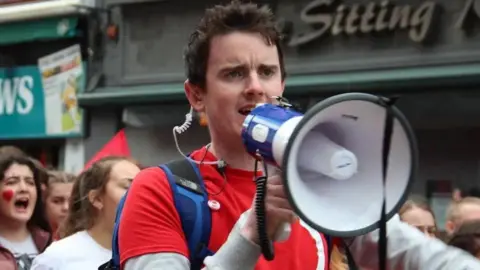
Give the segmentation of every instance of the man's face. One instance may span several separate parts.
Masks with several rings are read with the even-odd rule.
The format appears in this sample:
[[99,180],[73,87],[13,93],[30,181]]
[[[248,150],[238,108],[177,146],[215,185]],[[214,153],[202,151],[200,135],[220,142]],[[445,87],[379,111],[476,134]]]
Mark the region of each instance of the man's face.
[[281,75],[280,63],[276,46],[269,46],[259,34],[236,32],[214,37],[211,41],[209,58],[207,63],[206,88],[198,90],[199,101],[191,105],[198,111],[204,111],[207,117],[212,136],[220,137],[224,140],[230,140],[240,142],[242,124],[249,111],[258,103],[269,102],[271,96],[282,96],[284,85]]

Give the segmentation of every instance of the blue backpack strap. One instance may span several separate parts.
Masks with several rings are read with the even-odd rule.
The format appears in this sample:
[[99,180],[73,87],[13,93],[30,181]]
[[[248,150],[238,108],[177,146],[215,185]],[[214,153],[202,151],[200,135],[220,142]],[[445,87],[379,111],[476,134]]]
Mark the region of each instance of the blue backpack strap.
[[184,234],[187,240],[190,257],[191,270],[200,270],[203,264],[205,257],[213,254],[208,248],[211,231],[211,213],[208,204],[208,196],[203,179],[196,164],[187,159],[176,160],[160,166],[164,171],[170,184],[172,191],[174,203],[180,218]]
[[[178,160],[159,166],[165,172],[171,188],[175,206],[180,217],[182,226],[188,245],[190,256],[191,270],[200,270],[206,257],[213,254],[208,248],[211,230],[211,216],[210,209],[208,205],[208,197],[203,180],[196,164],[193,163],[186,159]],[[117,207],[112,242],[112,259],[99,267],[98,270],[120,270],[120,255],[118,242],[119,226],[124,204],[128,194],[128,190],[120,201]]]
[[112,259],[115,263],[115,265],[118,265],[118,270],[120,267],[120,254],[118,242],[118,238],[120,222],[121,216],[124,206],[128,193],[129,189],[127,191],[121,199],[117,207],[114,227],[112,240]]
[[127,191],[121,199],[117,207],[116,211],[114,228],[112,238],[112,256],[111,260],[99,266],[98,270],[119,270],[120,268],[120,254],[118,242],[119,227],[120,223],[121,216],[125,202],[126,199],[128,194],[128,189]]

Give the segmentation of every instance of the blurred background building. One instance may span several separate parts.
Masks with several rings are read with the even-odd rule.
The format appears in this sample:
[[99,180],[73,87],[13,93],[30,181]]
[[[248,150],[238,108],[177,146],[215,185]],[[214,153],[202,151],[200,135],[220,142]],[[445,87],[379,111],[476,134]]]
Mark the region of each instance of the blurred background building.
[[[478,185],[480,174],[480,105],[480,49],[480,0],[399,0],[395,1],[357,0],[320,1],[304,0],[256,1],[270,5],[278,16],[278,23],[286,36],[285,48],[288,77],[285,96],[305,109],[326,97],[338,93],[358,91],[401,96],[398,106],[412,123],[418,139],[420,154],[420,173],[414,188],[416,192],[425,194],[448,192],[454,187],[465,188]],[[63,8],[72,12],[59,15],[41,16],[4,19],[4,7],[0,7],[0,64],[3,71],[1,79],[7,78],[7,70],[38,64],[38,59],[75,44],[80,44],[82,60],[85,66],[85,83],[77,93],[78,101],[83,111],[83,130],[72,134],[51,136],[38,132],[23,131],[33,118],[14,113],[15,125],[0,125],[0,137],[23,147],[33,153],[46,151],[52,161],[64,166],[81,162],[72,160],[82,155],[82,160],[88,160],[119,131],[124,130],[131,154],[145,165],[153,165],[179,157],[172,138],[172,126],[182,124],[189,107],[182,91],[185,78],[182,53],[189,35],[206,7],[220,1],[105,0],[96,2],[51,0],[38,3],[68,2],[72,5]],[[187,152],[207,142],[208,134],[206,127],[196,124],[180,137],[182,151]],[[55,35],[39,36],[39,27],[48,21],[56,25]],[[65,154],[71,147],[82,154]],[[36,5],[36,1],[17,4],[29,6]],[[58,21],[69,19],[68,27]],[[11,36],[5,35],[9,30],[18,34]],[[84,139],[65,139],[76,136]],[[38,13],[33,8],[31,15]]]

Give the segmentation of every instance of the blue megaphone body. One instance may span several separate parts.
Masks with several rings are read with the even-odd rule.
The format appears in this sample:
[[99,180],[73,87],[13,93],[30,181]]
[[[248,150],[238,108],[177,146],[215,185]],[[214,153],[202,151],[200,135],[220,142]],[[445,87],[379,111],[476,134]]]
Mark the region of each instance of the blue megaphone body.
[[[248,153],[256,157],[260,158],[265,162],[281,169],[284,158],[284,153],[287,145],[293,133],[303,118],[304,115],[292,109],[284,103],[279,105],[265,103],[257,105],[246,118],[243,124],[242,135],[243,142]],[[304,170],[318,173],[339,180],[349,179],[357,172],[357,158],[353,153],[335,143],[321,132],[313,130],[302,136],[302,146],[300,151],[306,154],[298,155],[299,163]]]

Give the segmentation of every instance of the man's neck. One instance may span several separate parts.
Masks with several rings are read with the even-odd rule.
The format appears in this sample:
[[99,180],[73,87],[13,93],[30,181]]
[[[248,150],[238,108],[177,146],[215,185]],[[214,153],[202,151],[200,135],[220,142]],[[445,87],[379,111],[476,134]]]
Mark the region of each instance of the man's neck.
[[20,242],[25,240],[30,234],[30,233],[26,224],[25,223],[13,222],[11,222],[13,223],[1,221],[3,222],[0,222],[0,236],[12,242]]
[[255,162],[254,158],[246,152],[244,146],[240,144],[236,146],[225,147],[222,143],[218,142],[212,142],[211,147],[210,145],[209,151],[213,154],[218,158],[226,162],[228,166],[232,168],[237,169],[248,171],[253,171],[254,162]]
[[111,250],[112,248],[112,232],[104,228],[101,223],[97,223],[99,224],[94,225],[91,229],[87,230],[88,233],[98,244],[106,249]]

